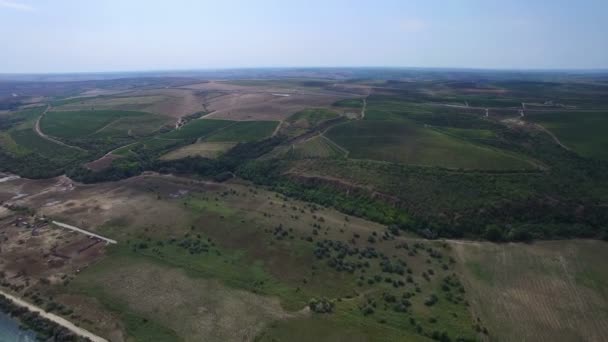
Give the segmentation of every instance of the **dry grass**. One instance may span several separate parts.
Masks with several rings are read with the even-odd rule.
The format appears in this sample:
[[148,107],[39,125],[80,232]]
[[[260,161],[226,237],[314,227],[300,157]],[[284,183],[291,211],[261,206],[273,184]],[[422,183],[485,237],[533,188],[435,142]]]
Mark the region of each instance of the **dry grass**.
[[172,151],[160,157],[161,160],[173,160],[180,159],[188,157],[193,157],[198,156],[206,158],[217,158],[218,156],[232,148],[237,143],[229,142],[201,142],[189,145]]
[[532,245],[516,244],[497,245],[488,243],[462,244],[453,244],[467,282],[473,308],[477,316],[481,317],[487,325],[493,340],[504,341],[608,341],[608,270],[605,266],[605,261],[608,256],[608,245],[603,241],[578,241],[539,242]]
[[124,303],[133,311],[150,318],[174,331],[186,341],[250,341],[271,321],[288,317],[281,307],[277,299],[265,297],[248,292],[229,288],[214,280],[198,279],[189,278],[182,270],[166,267],[144,261],[136,261],[129,258],[129,263],[114,263],[109,267],[104,267],[84,277],[88,278],[92,277],[103,284],[103,290],[106,296]]

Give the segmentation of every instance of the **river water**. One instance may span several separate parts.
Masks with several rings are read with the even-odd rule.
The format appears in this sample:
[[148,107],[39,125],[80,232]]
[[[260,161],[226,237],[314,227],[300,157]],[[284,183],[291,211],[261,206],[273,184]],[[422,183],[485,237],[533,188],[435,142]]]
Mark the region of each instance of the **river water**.
[[34,333],[30,331],[24,331],[19,328],[19,322],[15,320],[8,315],[0,311],[0,342],[36,342],[36,337]]

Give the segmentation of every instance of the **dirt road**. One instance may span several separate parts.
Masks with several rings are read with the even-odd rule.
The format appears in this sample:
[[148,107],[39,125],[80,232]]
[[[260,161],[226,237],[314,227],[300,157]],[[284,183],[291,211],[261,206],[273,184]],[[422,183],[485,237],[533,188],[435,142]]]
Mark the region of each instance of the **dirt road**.
[[361,119],[362,121],[365,117],[365,113],[367,105],[367,97],[363,98],[363,104],[361,112]]
[[5,297],[11,301],[16,305],[26,308],[32,312],[36,312],[42,317],[51,321],[59,325],[64,327],[79,336],[87,338],[94,342],[108,342],[107,340],[92,333],[75,325],[69,321],[63,318],[51,313],[49,313],[37,307],[1,290],[0,291],[0,295]]
[[47,107],[37,120],[34,128],[37,134],[41,137],[47,140],[60,145],[67,147],[76,149],[85,152],[87,151],[79,147],[66,144],[60,141],[50,137],[43,133],[40,128],[40,122],[46,113],[50,110],[51,106],[49,104]]
[[108,243],[112,244],[116,244],[118,242],[115,240],[113,240],[94,233],[81,229],[80,228],[56,221],[52,221],[53,224],[66,229],[81,233],[107,242]]

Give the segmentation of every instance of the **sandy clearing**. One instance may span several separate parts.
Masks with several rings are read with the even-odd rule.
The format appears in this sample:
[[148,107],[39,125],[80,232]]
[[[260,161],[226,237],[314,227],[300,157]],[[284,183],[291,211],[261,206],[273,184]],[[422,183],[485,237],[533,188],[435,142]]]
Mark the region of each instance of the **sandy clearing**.
[[86,330],[75,325],[69,321],[61,317],[51,313],[49,313],[8,293],[0,289],[0,295],[4,296],[10,300],[15,304],[19,306],[24,307],[31,311],[39,314],[40,316],[45,318],[62,326],[71,331],[75,334],[89,339],[94,342],[108,342],[107,340],[92,333]]
[[236,142],[201,142],[189,145],[188,145],[169,152],[159,158],[162,160],[174,160],[183,158],[191,156],[198,156],[206,158],[216,158],[220,155],[236,145]]

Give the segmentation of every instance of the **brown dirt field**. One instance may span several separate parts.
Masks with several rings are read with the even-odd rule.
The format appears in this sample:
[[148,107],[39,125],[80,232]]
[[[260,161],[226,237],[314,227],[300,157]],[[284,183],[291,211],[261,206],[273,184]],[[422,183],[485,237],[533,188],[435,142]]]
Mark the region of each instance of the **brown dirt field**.
[[234,120],[275,120],[280,121],[297,112],[307,108],[328,108],[336,101],[356,96],[360,92],[365,92],[368,88],[356,86],[353,91],[337,88],[333,90],[320,89],[292,86],[294,87],[266,85],[263,82],[259,85],[241,85],[214,81],[181,87],[199,91],[206,96],[206,107],[211,114],[206,117],[210,118]]
[[28,228],[23,225],[17,226],[13,223],[19,218],[34,222],[33,218],[14,214],[0,221],[0,241],[3,241],[0,250],[0,271],[4,272],[5,277],[11,285],[25,285],[26,289],[38,284],[41,279],[46,279],[53,283],[60,283],[64,276],[72,275],[104,255],[104,243],[98,243],[84,236],[41,223],[39,228]]
[[289,96],[279,96],[272,93],[232,93],[217,97],[210,100],[206,108],[212,113],[206,116],[208,118],[234,120],[283,120],[295,113],[307,108],[329,108],[334,102],[346,98],[341,96],[322,94],[292,94]]
[[[81,228],[94,231],[105,224],[115,222],[142,227],[147,227],[152,232],[156,231],[160,234],[169,232],[175,227],[185,226],[188,219],[187,212],[174,201],[159,201],[157,197],[169,197],[171,193],[187,187],[176,185],[165,186],[161,179],[145,182],[145,176],[117,182],[94,185],[85,185],[71,182],[67,177],[59,177],[48,181],[43,185],[38,181],[20,179],[10,182],[0,183],[0,192],[4,191],[23,194],[22,197],[9,201],[15,204],[32,208],[37,208],[39,213]],[[28,191],[31,187],[36,187],[36,191]],[[121,231],[113,232],[121,237]]]
[[236,143],[228,142],[201,142],[182,147],[172,151],[160,157],[161,160],[172,160],[181,159],[181,158],[198,156],[212,159],[216,158],[236,145]]
[[608,256],[608,243],[599,241],[574,240],[570,241],[538,242],[531,245],[519,244],[509,244],[499,245],[488,243],[462,244],[452,244],[458,257],[471,299],[471,303],[476,315],[482,317],[487,324],[492,341],[608,341],[608,270],[604,262]]
[[105,169],[111,166],[113,160],[120,158],[121,157],[116,155],[110,154],[108,154],[94,161],[84,164],[85,167],[93,171],[100,171]]

